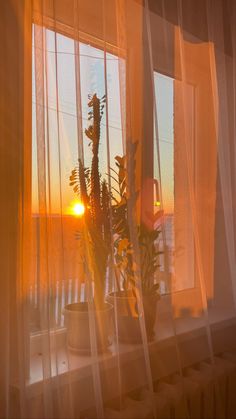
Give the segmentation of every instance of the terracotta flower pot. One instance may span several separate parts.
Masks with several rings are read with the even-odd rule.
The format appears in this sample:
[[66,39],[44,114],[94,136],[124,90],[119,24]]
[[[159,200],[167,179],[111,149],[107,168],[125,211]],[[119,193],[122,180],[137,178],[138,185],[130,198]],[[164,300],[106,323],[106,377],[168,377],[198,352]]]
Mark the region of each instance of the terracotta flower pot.
[[[64,309],[65,325],[67,329],[67,341],[69,349],[74,350],[82,354],[91,354],[90,328],[89,321],[88,302],[80,302],[67,305]],[[110,303],[106,302],[101,310],[94,310],[95,320],[95,324],[97,343],[98,352],[104,352],[111,345],[112,325],[112,319],[113,307]]]
[[[121,291],[120,292],[112,293],[107,296],[106,300],[113,305],[117,311],[118,333],[120,342],[131,343],[138,343],[142,342],[142,337],[140,324],[140,320],[138,312],[137,301],[133,294],[131,292]],[[156,316],[157,301],[160,297],[157,293],[149,295],[144,295],[143,298],[144,312],[146,329],[147,337],[150,342],[154,337],[154,328]]]

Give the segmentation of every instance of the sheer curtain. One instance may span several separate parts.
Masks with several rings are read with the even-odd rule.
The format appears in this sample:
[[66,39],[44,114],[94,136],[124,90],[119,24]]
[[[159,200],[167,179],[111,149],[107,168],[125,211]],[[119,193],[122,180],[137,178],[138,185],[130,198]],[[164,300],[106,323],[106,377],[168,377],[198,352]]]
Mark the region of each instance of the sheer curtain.
[[[17,219],[16,250],[9,264],[15,269],[8,281],[16,291],[13,296],[3,287],[2,296],[8,306],[17,308],[15,340],[4,331],[6,363],[1,378],[6,399],[2,417],[37,418],[95,418],[234,417],[235,356],[235,204],[235,68],[236,50],[234,1],[134,0],[33,0],[31,16],[18,15],[19,23],[32,22],[32,50],[26,55],[32,57],[32,130],[31,143],[22,135],[23,157],[16,150],[11,160],[19,163],[15,193],[17,208],[12,209]],[[17,359],[17,367],[12,375],[11,367]],[[21,81],[29,90],[30,80]]]

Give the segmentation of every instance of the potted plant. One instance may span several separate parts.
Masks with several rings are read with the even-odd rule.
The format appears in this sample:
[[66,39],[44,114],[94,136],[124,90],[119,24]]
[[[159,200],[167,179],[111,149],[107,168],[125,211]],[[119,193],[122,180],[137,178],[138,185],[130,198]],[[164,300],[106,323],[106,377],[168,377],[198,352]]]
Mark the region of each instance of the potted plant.
[[[78,164],[71,172],[70,183],[80,202],[84,208],[83,218],[80,223],[79,234],[79,240],[84,250],[85,258],[85,264],[87,268],[87,279],[90,290],[90,300],[86,302],[80,302],[67,305],[64,310],[65,322],[67,328],[68,344],[70,348],[86,353],[90,352],[91,344],[90,338],[91,324],[91,318],[95,327],[97,347],[100,352],[106,349],[111,343],[109,336],[111,331],[112,305],[104,300],[105,283],[108,260],[111,251],[110,210],[109,206],[110,198],[106,181],[101,176],[99,169],[99,150],[101,121],[105,104],[105,95],[100,100],[95,93],[93,96],[89,96],[88,108],[89,106],[88,119],[93,121],[85,131],[86,136],[90,142],[92,153],[91,168],[85,168],[81,159],[79,159]],[[93,297],[91,295],[93,287]]]
[[[127,185],[127,178],[126,157],[116,156],[117,173],[113,169],[112,179],[115,184],[113,197],[114,203],[112,207],[113,217],[113,227],[116,269],[119,276],[119,280],[117,286],[117,291],[108,295],[107,300],[116,306],[117,312],[119,341],[133,343],[142,342],[139,315],[137,304],[137,293],[138,287],[135,279],[133,255],[133,246],[131,242],[128,218],[128,202]],[[157,302],[160,297],[159,290],[159,284],[154,282],[154,275],[159,266],[158,260],[161,253],[156,246],[156,243],[160,234],[160,228],[150,229],[143,223],[136,226],[140,260],[140,270],[141,292],[142,296],[147,337],[150,341],[154,336],[154,326],[156,315]],[[134,162],[134,154],[130,157]],[[132,153],[135,154],[135,146]]]

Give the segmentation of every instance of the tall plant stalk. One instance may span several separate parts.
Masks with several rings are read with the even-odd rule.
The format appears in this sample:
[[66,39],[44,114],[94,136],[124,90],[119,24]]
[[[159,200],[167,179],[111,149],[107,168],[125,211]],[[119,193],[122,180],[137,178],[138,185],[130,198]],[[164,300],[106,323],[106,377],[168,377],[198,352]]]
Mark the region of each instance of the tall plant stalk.
[[101,178],[99,167],[99,149],[101,133],[101,121],[105,104],[105,95],[100,100],[95,93],[93,96],[89,96],[88,108],[89,106],[88,120],[92,122],[85,131],[86,136],[90,143],[92,150],[91,168],[89,169],[84,167],[83,163],[80,158],[78,164],[72,172],[70,178],[70,183],[78,197],[85,207],[84,222],[88,239],[88,247],[90,258],[91,269],[94,281],[94,297],[96,308],[102,307],[104,300],[106,273],[109,255],[111,250],[110,214],[109,207],[110,198],[107,184],[105,180]]

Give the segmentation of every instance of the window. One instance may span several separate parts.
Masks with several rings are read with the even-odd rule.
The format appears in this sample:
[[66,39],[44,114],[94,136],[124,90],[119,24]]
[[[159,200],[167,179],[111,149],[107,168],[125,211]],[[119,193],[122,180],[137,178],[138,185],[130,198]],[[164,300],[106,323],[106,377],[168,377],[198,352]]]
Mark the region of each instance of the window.
[[[154,167],[155,178],[158,179],[161,188],[164,214],[164,231],[162,248],[163,254],[161,261],[161,287],[162,293],[167,293],[171,291],[178,291],[194,287],[195,281],[193,230],[191,215],[191,211],[188,180],[186,164],[184,160],[184,155],[179,144],[179,138],[182,134],[180,127],[185,122],[180,120],[183,113],[179,111],[175,96],[176,90],[180,82],[168,76],[155,72],[154,76],[159,146],[159,152],[157,149],[156,137],[154,155],[157,156],[160,152],[160,159],[155,158]],[[188,140],[192,145],[192,162],[194,163],[194,93],[194,87],[189,84],[186,88],[188,99],[188,115],[186,115],[187,124],[187,136]]]
[[[44,108],[45,153],[42,158],[36,139],[37,135],[36,76],[36,66],[33,43],[33,127],[32,182],[33,186],[32,203],[34,238],[34,257],[31,293],[32,330],[37,330],[39,319],[39,305],[41,288],[37,252],[39,241],[40,206],[39,202],[41,177],[45,183],[44,205],[47,207],[45,212],[50,214],[50,239],[48,244],[49,258],[52,251],[55,261],[53,271],[47,272],[57,285],[50,298],[54,300],[53,309],[59,326],[63,324],[62,309],[64,305],[87,297],[84,282],[83,271],[75,238],[76,222],[68,215],[70,203],[76,198],[69,184],[69,176],[78,159],[78,137],[83,137],[85,167],[89,164],[90,157],[87,152],[87,139],[84,132],[88,122],[88,93],[96,92],[99,97],[104,96],[105,84],[104,51],[84,43],[79,42],[79,70],[76,65],[74,40],[45,28],[45,43],[43,92],[40,105]],[[182,202],[179,203],[178,192],[178,185],[175,181],[175,171],[181,163],[175,149],[176,136],[178,136],[175,120],[176,105],[174,96],[176,83],[173,78],[155,72],[154,76],[157,116],[159,150],[157,150],[157,137],[154,138],[154,178],[157,179],[155,200],[158,212],[161,191],[164,214],[164,225],[160,248],[163,252],[160,262],[160,271],[158,277],[162,294],[193,287],[194,283],[194,265],[193,236],[190,219],[186,222],[179,221],[182,216]],[[114,168],[115,155],[123,155],[122,138],[122,107],[126,105],[121,103],[119,79],[119,60],[114,54],[106,53],[106,60],[109,122],[108,133],[110,140],[110,161]],[[103,173],[107,174],[107,146],[106,115],[103,114],[100,153],[100,166]],[[190,113],[189,118],[192,141],[194,136],[193,122],[194,102],[194,89],[189,86]],[[77,119],[77,103],[76,92],[79,88],[82,110],[81,119]],[[41,158],[45,159],[45,172],[40,174],[37,161]],[[185,248],[178,245],[178,241],[185,244]],[[179,225],[186,227],[179,232]],[[182,266],[188,267],[183,272]]]
[[[86,168],[91,160],[88,154],[88,140],[84,133],[88,125],[88,94],[97,93],[98,97],[102,97],[105,93],[104,66],[104,51],[83,43],[79,42],[79,70],[76,65],[74,40],[52,31],[45,29],[45,40],[44,73],[44,81],[37,81],[43,85],[43,93],[39,91],[38,105],[44,108],[44,125],[45,149],[43,153],[37,144],[37,106],[36,102],[37,94],[36,90],[37,64],[35,60],[34,47],[33,42],[33,107],[32,111],[33,117],[32,186],[32,210],[34,238],[31,296],[30,296],[32,331],[39,329],[39,309],[41,288],[40,271],[37,250],[40,246],[39,239],[39,228],[43,212],[47,217],[48,239],[48,258],[52,257],[54,261],[47,272],[48,278],[56,284],[55,290],[49,289],[53,309],[57,319],[57,325],[63,325],[62,309],[65,304],[82,300],[86,297],[82,265],[78,250],[78,243],[75,239],[76,225],[77,220],[70,216],[70,205],[76,197],[72,189],[69,185],[69,178],[72,170],[76,165],[78,157],[78,143],[77,138],[82,135],[84,146],[84,159]],[[106,63],[109,119],[108,132],[106,130],[106,114],[104,113],[101,124],[100,163],[101,171],[105,177],[108,171],[107,148],[107,134],[110,138],[110,163],[114,167],[115,155],[123,155],[120,90],[118,69],[119,65],[118,58],[112,54],[106,53]],[[80,89],[82,113],[78,126],[77,121],[76,89]],[[44,171],[42,174],[42,163],[39,170],[38,159],[44,159]],[[45,182],[45,197],[40,190],[42,182]]]
[[[173,96],[174,88],[173,79],[156,72],[155,71],[154,77],[156,104],[157,123],[159,146],[159,150],[157,150],[157,137],[155,134],[154,143],[154,176],[159,182],[159,188],[161,188],[162,199],[164,214],[164,231],[162,249],[161,249],[164,253],[161,259],[161,277],[160,284],[162,293],[168,293],[171,288],[171,280],[174,270],[174,263],[173,259],[174,255],[174,172],[174,141]],[[160,159],[156,158],[160,152]]]

